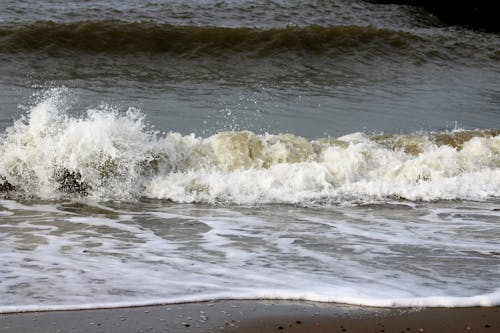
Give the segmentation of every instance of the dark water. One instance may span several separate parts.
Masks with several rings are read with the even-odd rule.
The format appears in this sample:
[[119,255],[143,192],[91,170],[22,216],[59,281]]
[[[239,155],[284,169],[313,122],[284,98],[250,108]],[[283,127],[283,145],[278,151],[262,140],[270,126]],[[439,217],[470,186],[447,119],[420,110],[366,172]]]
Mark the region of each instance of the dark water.
[[499,210],[500,200],[500,35],[446,25],[422,9],[397,5],[377,5],[359,0],[311,1],[13,1],[0,2],[0,276],[0,312],[150,304],[216,299],[282,298],[381,306],[496,306],[500,304]]
[[291,133],[312,138],[328,135],[337,136],[357,131],[386,131],[391,133],[452,129],[456,126],[467,129],[500,127],[498,113],[499,93],[500,39],[498,35],[445,26],[422,10],[406,6],[368,4],[362,1],[317,1],[305,3],[296,1],[147,1],[140,4],[126,1],[50,2],[15,2],[3,1],[0,16],[1,121],[4,128],[22,112],[16,106],[28,103],[32,92],[49,87],[65,86],[71,89],[77,101],[70,112],[76,112],[104,102],[124,108],[139,106],[160,129],[186,133],[213,134],[222,129],[248,129],[258,132]]

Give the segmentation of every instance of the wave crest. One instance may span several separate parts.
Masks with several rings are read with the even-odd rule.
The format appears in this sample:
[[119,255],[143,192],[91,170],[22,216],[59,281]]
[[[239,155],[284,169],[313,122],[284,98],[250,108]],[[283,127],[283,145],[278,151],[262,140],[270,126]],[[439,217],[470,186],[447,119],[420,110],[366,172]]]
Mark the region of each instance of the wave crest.
[[172,132],[163,137],[148,128],[141,112],[135,109],[120,112],[107,106],[91,109],[82,117],[70,117],[64,108],[64,88],[48,92],[46,98],[32,108],[27,116],[18,120],[4,133],[0,143],[0,190],[4,195],[53,199],[70,196],[88,196],[101,200],[133,200],[143,197],[171,200],[177,202],[195,202],[248,204],[269,203],[336,203],[348,200],[399,199],[414,200],[467,199],[480,200],[500,196],[500,130],[496,129],[403,135],[371,135],[355,133],[337,138],[323,138],[311,140],[291,134],[257,134],[247,131],[222,132],[206,138]]

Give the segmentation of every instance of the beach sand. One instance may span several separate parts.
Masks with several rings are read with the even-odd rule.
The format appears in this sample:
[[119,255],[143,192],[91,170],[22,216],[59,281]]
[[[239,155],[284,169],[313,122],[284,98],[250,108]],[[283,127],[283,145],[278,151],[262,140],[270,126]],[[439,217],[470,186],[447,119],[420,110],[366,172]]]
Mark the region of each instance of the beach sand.
[[453,332],[500,332],[500,307],[450,308],[374,308],[322,303],[282,301],[215,301],[205,302],[128,308],[20,313],[0,315],[0,332],[124,332],[267,332],[349,332],[353,333],[384,332],[438,332],[442,333]]

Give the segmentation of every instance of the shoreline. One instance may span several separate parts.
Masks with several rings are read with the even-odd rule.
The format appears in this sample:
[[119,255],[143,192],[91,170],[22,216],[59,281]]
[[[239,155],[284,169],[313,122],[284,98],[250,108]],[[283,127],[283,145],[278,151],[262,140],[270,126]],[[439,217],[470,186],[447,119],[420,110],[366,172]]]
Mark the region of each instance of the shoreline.
[[107,332],[111,333],[116,332],[231,332],[245,333],[256,332],[348,332],[355,333],[378,332],[384,333],[395,332],[439,332],[443,333],[466,332],[494,332],[500,330],[500,307],[440,308],[381,308],[356,306],[333,303],[321,303],[301,301],[236,300],[161,305],[125,308],[32,312],[0,314],[0,333],[41,332]]

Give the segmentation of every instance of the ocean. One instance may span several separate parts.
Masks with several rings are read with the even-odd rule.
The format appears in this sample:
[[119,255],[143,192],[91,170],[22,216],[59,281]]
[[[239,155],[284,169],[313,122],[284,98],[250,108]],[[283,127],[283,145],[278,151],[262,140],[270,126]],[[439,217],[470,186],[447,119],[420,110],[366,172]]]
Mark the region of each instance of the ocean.
[[0,312],[101,308],[229,299],[287,299],[386,307],[500,306],[500,33],[444,24],[435,16],[418,7],[351,0],[313,1],[176,0],[68,1],[3,0],[0,9]]

